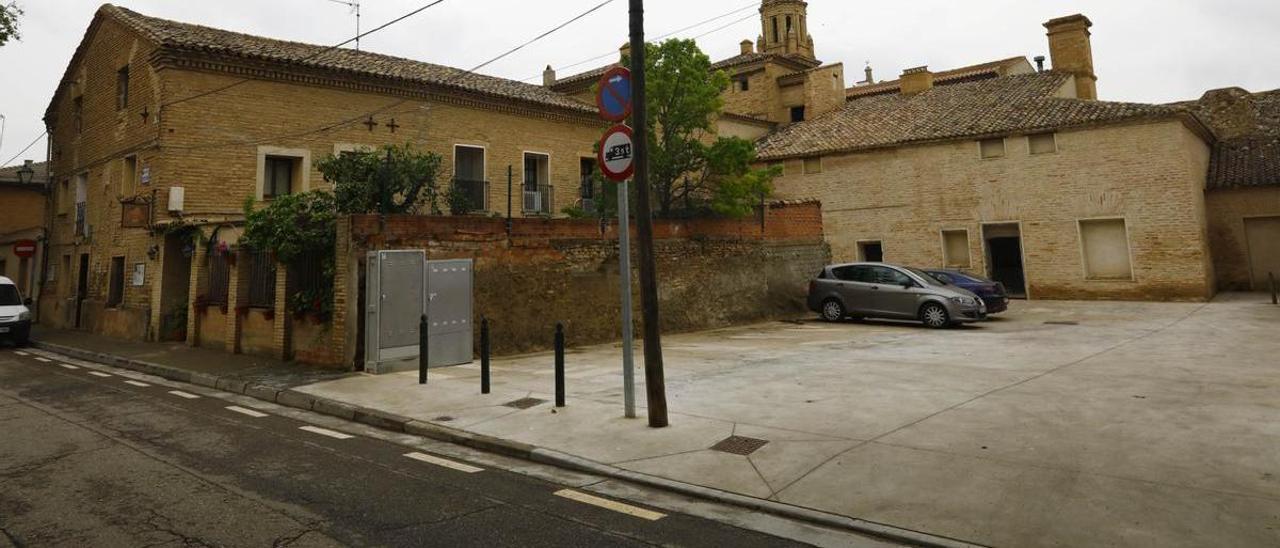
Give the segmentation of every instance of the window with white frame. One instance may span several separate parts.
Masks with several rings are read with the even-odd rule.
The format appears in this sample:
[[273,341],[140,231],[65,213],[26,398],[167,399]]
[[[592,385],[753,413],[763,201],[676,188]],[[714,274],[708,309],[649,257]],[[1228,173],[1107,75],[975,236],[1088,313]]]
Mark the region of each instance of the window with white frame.
[[310,191],[311,153],[310,149],[292,149],[270,146],[259,146],[257,153],[258,165],[256,198],[260,200],[270,200],[274,197]]
[[1091,280],[1131,280],[1133,276],[1126,222],[1122,219],[1095,219],[1079,221],[1079,226],[1085,277]]

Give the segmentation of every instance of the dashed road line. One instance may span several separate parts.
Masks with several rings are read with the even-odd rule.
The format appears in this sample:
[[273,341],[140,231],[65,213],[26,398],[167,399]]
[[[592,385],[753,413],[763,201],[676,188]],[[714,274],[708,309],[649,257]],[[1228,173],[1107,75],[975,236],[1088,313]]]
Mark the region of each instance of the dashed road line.
[[35,357],[34,360],[46,363],[53,362],[50,359],[42,357]]
[[665,517],[665,514],[610,500],[590,495],[569,489],[564,489],[554,493],[555,495],[572,500],[651,521],[656,521]]
[[188,399],[199,399],[200,396],[186,392],[181,391],[177,390],[167,392],[170,394],[181,398]]
[[81,369],[79,368],[81,367],[70,364],[64,363],[58,363],[59,366],[69,370],[76,370]]
[[26,352],[20,351],[14,351],[14,354],[20,356],[30,356],[30,354]]
[[242,407],[236,406],[229,406],[225,408],[228,410],[255,418],[260,418],[267,417],[268,414]]
[[152,385],[145,383],[141,382],[132,380],[126,380],[125,383],[136,387],[149,387]]
[[449,460],[417,452],[412,452],[404,455],[405,457],[419,461],[468,473],[476,473],[484,470],[481,468]]
[[303,426],[299,428],[301,430],[341,440],[350,439],[354,437],[354,436],[339,432],[314,426]]
[[113,376],[109,374],[96,371],[88,371],[89,374],[94,376],[106,378],[107,377]]

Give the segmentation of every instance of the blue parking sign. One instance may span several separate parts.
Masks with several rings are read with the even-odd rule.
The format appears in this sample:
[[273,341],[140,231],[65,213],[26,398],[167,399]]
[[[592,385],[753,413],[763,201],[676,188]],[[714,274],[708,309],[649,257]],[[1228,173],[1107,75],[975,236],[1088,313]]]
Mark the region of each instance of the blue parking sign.
[[597,104],[601,117],[606,120],[614,122],[621,122],[627,119],[632,111],[632,83],[630,70],[624,67],[615,67],[604,74],[599,83],[597,94]]

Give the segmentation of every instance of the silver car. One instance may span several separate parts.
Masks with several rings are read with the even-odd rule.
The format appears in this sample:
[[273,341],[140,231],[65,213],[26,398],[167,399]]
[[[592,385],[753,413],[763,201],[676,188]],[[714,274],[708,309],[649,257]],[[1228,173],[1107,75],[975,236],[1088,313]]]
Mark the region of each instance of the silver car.
[[948,285],[917,269],[902,266],[879,263],[855,263],[827,266],[809,285],[808,306],[826,321],[838,321],[847,317],[862,318],[868,317],[917,320],[932,328],[944,328],[956,324],[984,320],[987,314],[985,303],[972,292],[952,285]]

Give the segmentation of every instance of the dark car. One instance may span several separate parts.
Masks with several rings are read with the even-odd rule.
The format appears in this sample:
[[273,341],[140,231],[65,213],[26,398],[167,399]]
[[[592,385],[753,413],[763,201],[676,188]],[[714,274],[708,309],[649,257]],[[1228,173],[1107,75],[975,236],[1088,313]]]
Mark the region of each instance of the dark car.
[[925,272],[945,283],[968,290],[983,299],[987,307],[988,315],[1006,311],[1010,300],[1003,284],[971,274],[955,270],[926,269]]

